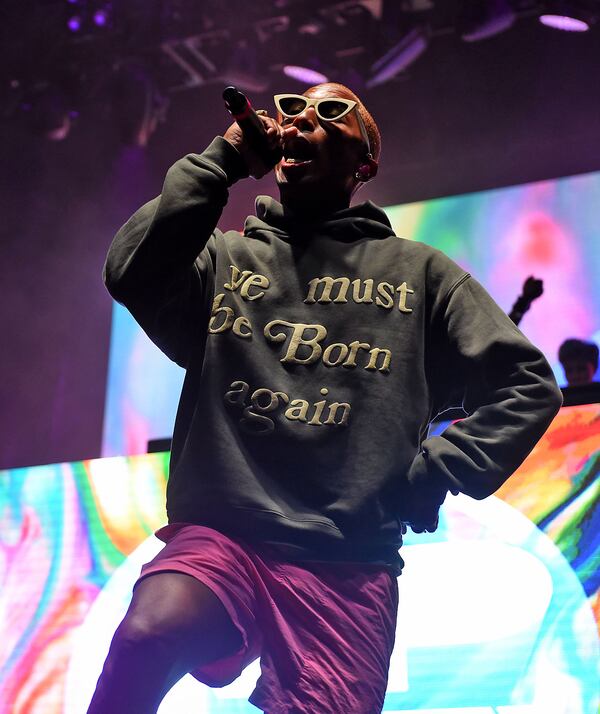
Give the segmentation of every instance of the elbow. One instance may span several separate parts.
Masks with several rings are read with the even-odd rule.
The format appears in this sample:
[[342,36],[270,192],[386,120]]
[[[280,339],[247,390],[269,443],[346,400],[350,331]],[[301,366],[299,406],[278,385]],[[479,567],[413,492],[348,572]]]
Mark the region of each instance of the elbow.
[[552,415],[555,416],[563,405],[563,395],[561,389],[556,385],[549,400],[550,404],[549,407],[552,411]]
[[563,395],[561,390],[556,383],[556,382],[553,378],[547,389],[544,397],[540,403],[540,410],[544,415],[548,423],[552,421],[559,411],[563,403]]
[[490,483],[478,483],[470,486],[470,487],[461,489],[464,494],[476,500],[483,500],[487,498],[495,492],[499,488],[501,484],[492,486]]
[[115,301],[122,303],[124,303],[127,290],[125,289],[122,271],[111,270],[108,260],[102,271],[102,280],[108,292]]
[[497,488],[492,489],[488,488],[483,489],[478,487],[473,493],[469,495],[476,500],[483,500],[487,498],[495,492]]
[[118,289],[118,284],[119,282],[118,277],[115,273],[111,268],[110,261],[110,254],[103,267],[102,274],[102,280],[109,293],[114,297],[114,291]]
[[561,408],[563,401],[563,397],[562,392],[557,383],[549,364],[542,357],[543,361],[542,367],[534,371],[537,373],[534,383],[534,389],[529,393],[533,399],[532,408],[549,424]]

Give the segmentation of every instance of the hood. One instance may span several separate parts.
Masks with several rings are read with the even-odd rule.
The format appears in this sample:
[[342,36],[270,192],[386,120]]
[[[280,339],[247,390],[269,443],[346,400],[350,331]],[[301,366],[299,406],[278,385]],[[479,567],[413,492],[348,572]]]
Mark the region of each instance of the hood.
[[244,233],[251,236],[253,232],[269,230],[276,233],[282,238],[291,237],[299,233],[306,234],[307,228],[313,236],[318,233],[341,241],[350,242],[363,238],[382,239],[394,235],[389,219],[383,210],[370,201],[358,204],[334,213],[324,218],[313,220],[304,220],[301,216],[287,212],[281,203],[268,196],[259,196],[256,200],[256,216],[247,217]]

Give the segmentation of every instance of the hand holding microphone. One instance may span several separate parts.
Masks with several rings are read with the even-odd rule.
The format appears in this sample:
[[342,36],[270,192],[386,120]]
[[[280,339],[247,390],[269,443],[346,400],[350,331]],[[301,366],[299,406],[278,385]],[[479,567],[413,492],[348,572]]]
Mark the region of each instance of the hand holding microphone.
[[247,164],[250,175],[256,178],[260,178],[270,171],[281,158],[282,154],[281,144],[282,128],[274,119],[260,115],[254,110],[246,96],[235,87],[231,86],[224,89],[223,96],[226,107],[236,122],[225,132],[224,136],[240,153]]

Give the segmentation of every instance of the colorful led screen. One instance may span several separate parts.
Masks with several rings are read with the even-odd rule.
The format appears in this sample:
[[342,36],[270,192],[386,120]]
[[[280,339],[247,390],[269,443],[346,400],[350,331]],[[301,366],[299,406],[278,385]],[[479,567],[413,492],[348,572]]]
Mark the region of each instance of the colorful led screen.
[[[569,336],[600,342],[600,235],[597,216],[600,203],[600,172],[585,175],[388,208],[387,212],[398,236],[427,243],[443,251],[476,277],[489,291],[503,309],[509,311],[529,274],[544,280],[545,292],[532,306],[521,322],[522,331],[548,356],[560,383],[564,378],[557,357],[558,346]],[[154,347],[124,308],[115,304],[105,413],[102,455],[146,453],[148,439],[171,436],[183,372]]]
[[[384,712],[442,714],[598,714],[600,526],[600,404],[563,408],[525,463],[496,496],[478,502],[462,496],[448,498],[436,533],[409,536],[402,550],[406,565],[400,580],[400,614]],[[151,533],[163,524],[167,454],[156,454],[0,471],[0,714],[84,714],[114,630],[125,610],[142,563],[151,558],[162,545]],[[258,711],[246,701],[258,675],[258,663],[253,663],[233,685],[212,691],[187,675],[162,703],[159,714],[248,714]]]

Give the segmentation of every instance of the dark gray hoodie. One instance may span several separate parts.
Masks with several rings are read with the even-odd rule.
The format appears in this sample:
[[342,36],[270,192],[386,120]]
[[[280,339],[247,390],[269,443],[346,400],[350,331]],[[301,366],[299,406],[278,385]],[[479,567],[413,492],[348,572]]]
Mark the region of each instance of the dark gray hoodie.
[[[244,234],[215,228],[228,196],[228,187],[247,173],[238,152],[219,137],[200,155],[189,155],[169,169],[161,195],[138,210],[114,238],[105,267],[105,282],[114,298],[126,305],[149,336],[167,355],[187,370],[175,425],[167,497],[169,521],[199,523],[258,543],[271,543],[293,558],[387,563],[398,568],[403,523],[431,524],[448,490],[483,499],[495,491],[523,461],[547,427],[561,404],[561,396],[546,360],[473,278],[439,251],[395,236],[383,211],[368,201],[314,222],[287,214],[279,203],[265,196],[257,199],[257,216],[246,219]],[[429,421],[437,414],[452,405],[462,405],[469,416],[449,427],[441,436],[426,438]]]

